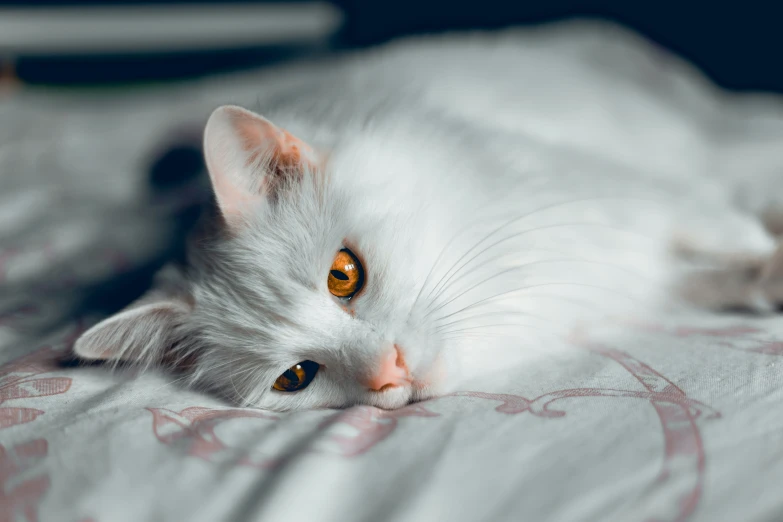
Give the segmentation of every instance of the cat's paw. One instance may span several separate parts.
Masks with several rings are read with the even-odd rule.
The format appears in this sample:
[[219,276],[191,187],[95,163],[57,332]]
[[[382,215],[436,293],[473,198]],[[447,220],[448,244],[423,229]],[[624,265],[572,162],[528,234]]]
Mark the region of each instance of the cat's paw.
[[770,234],[778,238],[783,241],[783,204],[781,205],[768,208],[764,210],[761,217],[765,226]]
[[[734,206],[746,214],[753,216],[758,219],[770,235],[779,239],[783,238],[783,175],[776,165],[774,168],[765,168],[758,172],[752,172],[752,176],[747,174],[747,168],[740,170],[742,174],[738,177],[735,176],[735,187],[732,191],[734,195]],[[779,155],[776,151],[772,157],[777,164]],[[779,144],[775,143],[775,150],[779,150]]]
[[768,259],[762,268],[760,275],[759,285],[765,298],[774,306],[777,311],[783,311],[783,240],[773,255]]
[[744,310],[756,313],[769,313],[782,310],[783,302],[783,242],[773,253],[762,257],[737,255],[723,258],[717,257],[713,258],[712,266],[694,270],[688,270],[677,282],[677,294],[689,303],[703,308],[717,310]]

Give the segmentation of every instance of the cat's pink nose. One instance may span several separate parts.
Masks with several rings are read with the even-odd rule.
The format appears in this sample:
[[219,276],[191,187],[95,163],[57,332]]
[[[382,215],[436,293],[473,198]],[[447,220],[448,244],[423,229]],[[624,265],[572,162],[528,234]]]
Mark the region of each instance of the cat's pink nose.
[[367,387],[373,391],[381,391],[406,384],[410,382],[410,378],[407,366],[402,352],[396,344],[393,348],[383,354],[377,373],[367,380]]

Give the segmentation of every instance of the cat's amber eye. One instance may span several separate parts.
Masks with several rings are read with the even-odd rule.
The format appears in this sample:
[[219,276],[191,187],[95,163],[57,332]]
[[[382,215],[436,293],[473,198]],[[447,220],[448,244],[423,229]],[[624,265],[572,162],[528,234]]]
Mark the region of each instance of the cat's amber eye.
[[279,376],[273,385],[274,390],[285,392],[292,392],[301,390],[305,388],[311,383],[319,369],[320,365],[312,361],[307,360],[299,363],[286,370],[283,374]]
[[329,273],[327,284],[331,294],[339,298],[346,299],[350,299],[361,290],[364,280],[364,273],[363,268],[357,257],[349,249],[342,249],[336,255]]

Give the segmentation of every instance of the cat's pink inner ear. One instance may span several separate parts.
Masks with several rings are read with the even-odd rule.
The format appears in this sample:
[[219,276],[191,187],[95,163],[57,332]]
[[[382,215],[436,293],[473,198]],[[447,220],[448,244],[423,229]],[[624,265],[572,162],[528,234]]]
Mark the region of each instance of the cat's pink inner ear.
[[259,115],[235,106],[224,106],[215,110],[210,117],[205,130],[204,147],[207,165],[220,209],[229,224],[236,223],[250,209],[272,193],[283,178],[291,176],[300,176],[306,168],[315,169],[319,162],[317,155],[309,145]]
[[259,169],[263,174],[282,175],[285,169],[295,169],[300,171],[307,166],[315,168],[315,154],[312,148],[303,141],[261,117],[243,110],[237,111],[232,107],[229,111],[234,119],[236,131],[241,140],[242,147],[247,156],[246,167]]

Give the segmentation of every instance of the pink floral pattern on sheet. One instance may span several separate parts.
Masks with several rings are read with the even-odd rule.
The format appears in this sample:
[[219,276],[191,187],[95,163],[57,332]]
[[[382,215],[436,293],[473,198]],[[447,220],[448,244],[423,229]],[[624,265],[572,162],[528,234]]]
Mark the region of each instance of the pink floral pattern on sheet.
[[695,511],[703,493],[706,456],[697,419],[714,419],[720,417],[720,413],[700,402],[688,397],[684,391],[653,368],[622,351],[599,345],[584,345],[591,351],[615,361],[632,375],[644,387],[645,391],[595,388],[577,388],[554,391],[532,399],[516,395],[479,392],[461,392],[453,394],[501,402],[496,411],[510,415],[528,412],[539,417],[552,418],[562,417],[567,413],[552,408],[553,402],[568,398],[601,397],[633,398],[642,399],[652,405],[660,420],[665,446],[663,460],[657,481],[659,485],[668,482],[675,484],[681,491],[672,508],[670,517],[663,519],[652,519],[647,522],[686,522]]
[[253,418],[277,420],[278,417],[260,410],[244,409],[216,409],[201,407],[188,407],[179,412],[162,408],[146,408],[153,414],[153,429],[156,437],[160,442],[169,445],[185,443],[187,454],[209,462],[235,462],[239,465],[255,467],[271,467],[274,463],[274,458],[251,456],[227,445],[215,434],[215,429],[219,423],[230,419],[243,418]]
[[[676,483],[681,491],[673,516],[669,519],[673,522],[683,522],[689,519],[696,509],[703,493],[706,456],[699,427],[696,422],[701,410],[696,410],[681,402],[687,399],[685,392],[671,381],[649,366],[621,351],[595,345],[595,351],[617,362],[636,378],[648,391],[665,396],[650,400],[660,420],[665,442],[664,457],[657,481],[659,484],[669,482]],[[713,411],[705,418],[717,418],[721,414]],[[661,522],[660,518],[648,522]],[[702,410],[707,408],[702,404]],[[675,466],[678,470],[675,476]]]
[[768,355],[783,356],[783,341],[773,337],[760,328],[744,325],[735,325],[724,327],[714,328],[694,326],[668,326],[661,324],[642,321],[630,321],[625,324],[631,327],[645,332],[668,335],[679,338],[706,337],[716,339],[710,344],[740,351]]
[[[153,414],[153,430],[156,437],[161,443],[168,445],[185,444],[186,454],[210,462],[232,462],[238,465],[260,468],[273,468],[284,460],[279,456],[250,453],[246,450],[231,447],[216,434],[215,429],[219,423],[232,419],[243,418],[258,418],[273,421],[279,420],[278,416],[260,410],[246,409],[217,409],[201,407],[189,407],[178,412],[162,408],[146,408]],[[439,416],[420,405],[413,405],[393,411],[389,411],[367,406],[359,406],[334,414],[320,423],[319,427],[326,432],[326,445],[321,447],[310,447],[306,451],[317,453],[333,453],[346,458],[354,457],[365,453],[388,437],[398,427],[398,419],[405,417],[432,417]],[[335,430],[340,425],[349,430]],[[349,431],[353,434],[346,434],[342,431]]]
[[[58,370],[56,363],[65,348],[69,347],[82,329],[78,324],[73,332],[68,333],[55,345],[49,345],[0,367],[0,430],[34,421],[46,412],[37,408],[13,406],[19,400],[41,398],[66,393],[71,387],[72,379],[68,377],[48,376],[51,372]],[[0,522],[38,522],[37,506],[51,484],[47,473],[35,470],[48,454],[48,443],[46,439],[41,438],[9,446],[0,445]]]
[[44,412],[39,409],[8,406],[4,406],[8,401],[54,395],[64,393],[68,390],[71,384],[71,379],[63,377],[40,377],[52,369],[47,363],[57,357],[57,353],[50,347],[44,347],[37,351],[0,368],[0,429],[33,421]]
[[399,419],[405,417],[436,417],[440,415],[432,412],[420,404],[415,404],[396,410],[389,411],[369,406],[359,406],[351,408],[326,419],[320,426],[322,429],[341,424],[346,425],[353,429],[355,435],[331,434],[328,439],[335,445],[335,451],[340,455],[346,457],[354,457],[365,453],[388,437],[397,427]]
[[8,449],[0,444],[0,522],[14,522],[18,521],[37,522],[37,505],[50,486],[49,476],[45,474],[35,474],[29,477],[25,476],[26,471],[35,467],[47,454],[48,449],[46,439],[37,439],[30,442],[19,444]]

